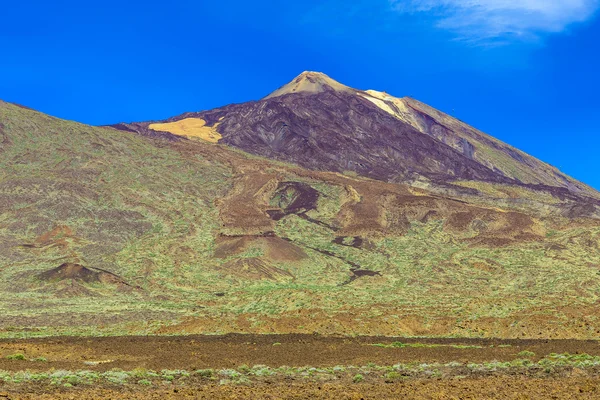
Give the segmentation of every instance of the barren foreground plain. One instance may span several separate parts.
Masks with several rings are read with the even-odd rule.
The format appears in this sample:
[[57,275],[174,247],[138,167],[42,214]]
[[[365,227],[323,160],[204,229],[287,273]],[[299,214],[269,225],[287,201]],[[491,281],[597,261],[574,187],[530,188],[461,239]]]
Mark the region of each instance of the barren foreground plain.
[[176,399],[253,398],[276,399],[404,399],[592,399],[600,397],[600,344],[596,341],[552,340],[428,339],[377,337],[329,337],[317,335],[227,335],[223,336],[127,337],[87,338],[59,337],[40,339],[0,341],[0,352],[9,355],[0,360],[1,399]]

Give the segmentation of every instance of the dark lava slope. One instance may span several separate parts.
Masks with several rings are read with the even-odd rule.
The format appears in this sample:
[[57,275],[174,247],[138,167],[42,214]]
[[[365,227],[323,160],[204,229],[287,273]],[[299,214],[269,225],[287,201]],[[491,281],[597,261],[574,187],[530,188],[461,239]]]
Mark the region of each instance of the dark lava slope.
[[223,136],[222,143],[236,147],[248,152],[274,159],[295,163],[307,168],[340,172],[353,171],[363,176],[390,181],[404,180],[414,173],[437,179],[456,178],[505,182],[511,181],[429,136],[422,134],[409,125],[383,112],[367,100],[348,93],[333,91],[311,94],[289,94],[256,102],[234,105],[193,115],[204,120],[209,124],[215,124],[223,118],[217,129]]

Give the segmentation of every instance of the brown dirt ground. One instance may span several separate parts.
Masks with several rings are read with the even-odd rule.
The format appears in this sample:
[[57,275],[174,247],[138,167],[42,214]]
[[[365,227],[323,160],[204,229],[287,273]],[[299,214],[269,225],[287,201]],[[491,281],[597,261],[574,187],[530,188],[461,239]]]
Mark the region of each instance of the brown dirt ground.
[[526,379],[518,377],[492,377],[490,378],[449,380],[445,381],[431,380],[386,384],[292,383],[279,383],[250,386],[222,386],[214,384],[199,387],[144,389],[118,388],[120,389],[98,388],[82,390],[64,390],[51,393],[36,393],[3,392],[0,387],[0,399],[15,400],[34,400],[64,399],[75,400],[110,399],[114,400],[127,399],[266,399],[272,400],[281,399],[324,399],[347,400],[389,399],[468,400],[503,399],[525,400],[544,399],[598,399],[600,395],[600,379],[590,378]]
[[[0,370],[17,371],[45,371],[54,369],[107,371],[116,368],[131,370],[136,368],[161,369],[237,368],[241,365],[296,366],[325,367],[339,365],[365,365],[370,362],[380,365],[415,362],[427,363],[456,361],[477,363],[514,360],[519,352],[526,350],[535,352],[535,360],[551,353],[585,353],[600,356],[600,344],[596,341],[554,340],[414,339],[375,337],[328,337],[316,335],[228,335],[222,336],[76,338],[53,338],[0,341]],[[221,386],[213,382],[205,382],[194,385],[144,388],[130,386],[110,387],[50,388],[34,384],[23,387],[0,387],[0,399],[232,399],[490,399],[600,399],[600,379],[571,373],[571,375],[551,378],[527,378],[523,376],[500,376],[415,380],[393,383],[372,383],[367,381],[359,384],[344,381],[324,383],[282,379],[245,386]],[[430,348],[383,348],[369,345],[376,343],[390,343],[394,341],[414,343],[477,345],[483,348],[455,348],[447,346]],[[43,356],[48,361],[8,360],[3,357],[18,352],[24,353],[28,359]]]
[[[339,365],[365,365],[371,362],[381,365],[415,362],[425,363],[458,361],[478,363],[493,361],[512,361],[523,350],[533,351],[538,359],[551,353],[584,353],[600,356],[600,345],[598,341],[555,340],[438,339],[427,339],[376,337],[335,337],[316,335],[256,335],[230,334],[222,336],[206,336],[198,335],[182,336],[114,337],[63,337],[15,340],[0,340],[0,370],[17,371],[27,369],[34,371],[44,371],[51,368],[72,370],[85,369],[104,371],[116,368],[127,370],[142,368],[157,370],[168,369],[236,368],[241,365],[300,366],[329,367]],[[377,343],[390,343],[395,341],[406,343],[455,344],[484,346],[480,348],[459,349],[447,346],[428,348],[384,348],[369,345]],[[3,357],[16,353],[23,353],[27,358],[46,357],[46,362],[8,360]],[[100,364],[93,366],[84,364],[92,361]],[[510,347],[497,347],[501,345],[510,345]]]

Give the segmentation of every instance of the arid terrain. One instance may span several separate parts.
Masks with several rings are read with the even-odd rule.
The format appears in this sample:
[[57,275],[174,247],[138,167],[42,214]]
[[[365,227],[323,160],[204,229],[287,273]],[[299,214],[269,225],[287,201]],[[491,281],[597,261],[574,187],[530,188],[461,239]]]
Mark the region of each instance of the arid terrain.
[[64,337],[0,342],[0,351],[4,356],[0,363],[1,397],[11,399],[58,398],[71,399],[111,398],[115,399],[194,398],[352,399],[399,398],[438,399],[526,398],[531,399],[556,398],[596,398],[600,393],[600,344],[596,341],[555,340],[412,339],[381,337],[325,337],[317,335],[228,335],[223,336],[85,338]]
[[15,104],[0,102],[0,339],[0,398],[105,398],[405,398],[598,398],[600,315],[600,193],[559,170],[414,99],[349,88],[320,73],[306,72],[262,100],[185,114],[162,121],[127,123],[95,127],[58,119]]

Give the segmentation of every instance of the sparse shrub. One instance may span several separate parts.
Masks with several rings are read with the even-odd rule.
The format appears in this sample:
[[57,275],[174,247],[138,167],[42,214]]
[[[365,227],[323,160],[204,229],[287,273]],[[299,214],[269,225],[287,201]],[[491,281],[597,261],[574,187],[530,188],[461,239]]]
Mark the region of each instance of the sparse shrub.
[[46,373],[33,373],[26,371],[24,372],[18,372],[14,377],[15,379],[18,375],[22,375],[21,376],[20,380],[24,382],[34,381],[32,382],[42,381],[48,379],[48,374]]
[[462,363],[455,361],[448,363],[445,366],[453,368],[462,367],[463,365]]
[[199,369],[201,370],[196,370],[194,374],[199,376],[203,378],[212,378],[214,373],[215,372],[211,369]]
[[80,384],[80,378],[77,376],[76,376],[72,375],[74,376],[69,376],[67,379],[67,384],[69,384],[73,386],[78,386],[76,385]]
[[434,378],[441,377],[442,375],[441,371],[435,369],[433,370],[427,370],[423,372],[425,376],[432,378]]
[[52,372],[48,377],[50,380],[51,384],[55,385],[59,385],[63,384],[63,382],[67,383],[68,378],[74,375],[73,372],[64,370],[59,370]]
[[271,376],[275,374],[275,370],[274,372],[270,367],[263,365],[255,365],[250,372],[252,374],[256,376]]
[[243,373],[248,373],[250,371],[250,367],[248,365],[244,364],[240,366],[239,365],[238,370]]
[[231,369],[224,369],[219,371],[219,375],[225,376],[231,378],[237,378],[241,376],[241,374],[235,370]]
[[135,378],[144,378],[148,376],[148,370],[147,370],[144,368],[137,368],[131,371],[131,376]]
[[352,381],[355,383],[359,383],[363,381],[364,381],[364,376],[360,374],[356,374],[353,378]]
[[47,362],[47,359],[44,357],[40,357],[42,356],[38,357],[37,357],[31,360],[31,361],[38,362]]
[[518,353],[517,356],[524,358],[530,358],[535,356],[535,353],[527,350],[525,350]]
[[170,370],[164,369],[161,371],[161,375],[164,376],[180,377],[189,377],[190,375],[189,371],[183,370]]
[[526,359],[516,359],[511,362],[511,366],[516,367],[528,367],[534,364],[533,363],[531,360],[524,358]]
[[397,341],[389,344],[385,344],[379,343],[373,344],[371,345],[376,347],[391,348],[405,348],[409,347],[412,348],[428,348],[449,347],[459,349],[480,349],[484,347],[477,345],[464,345],[452,344],[448,345],[440,344],[418,343],[420,342],[414,343],[404,343]]
[[127,372],[116,370],[111,370],[113,371],[108,371],[102,374],[102,375],[108,382],[116,384],[122,384],[126,383],[127,379],[129,378],[129,374]]
[[138,384],[146,386],[151,386],[152,384],[152,382],[146,379],[143,379],[139,381],[138,380]]
[[488,363],[484,363],[483,366],[486,370],[491,371],[495,371],[499,369],[505,369],[511,367],[511,363],[509,362],[505,362],[493,361]]
[[278,372],[286,376],[294,376],[300,372],[298,370],[288,366],[282,366],[277,369],[277,373]]
[[9,383],[13,382],[12,381],[12,376],[9,372],[5,371],[0,371],[0,384]]
[[161,371],[159,376],[162,378],[167,382],[172,382],[177,378],[181,378],[190,376],[188,372],[183,370],[167,370],[165,369]]
[[392,372],[388,372],[385,376],[385,381],[388,382],[393,382],[402,378],[402,375],[399,373],[395,371],[390,371]]
[[63,379],[71,375],[72,374],[70,371],[62,370],[58,370],[51,373],[50,378],[57,379]]
[[14,354],[6,356],[6,359],[11,360],[24,360],[26,359],[24,354],[20,353],[15,353],[17,354]]

